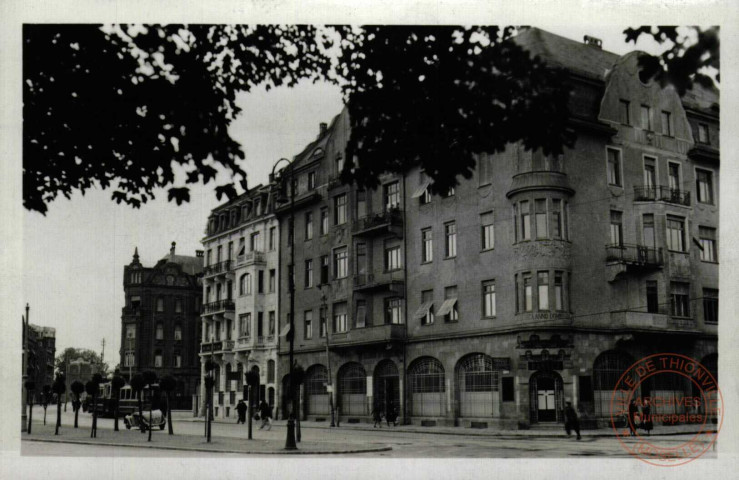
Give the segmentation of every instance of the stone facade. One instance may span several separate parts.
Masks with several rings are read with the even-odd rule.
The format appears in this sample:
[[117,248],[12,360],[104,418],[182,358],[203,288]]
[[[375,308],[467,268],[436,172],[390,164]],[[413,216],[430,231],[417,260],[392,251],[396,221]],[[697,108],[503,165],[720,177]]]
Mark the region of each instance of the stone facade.
[[[573,401],[588,426],[605,425],[614,375],[645,355],[667,351],[688,355],[717,371],[719,141],[718,92],[697,88],[680,98],[672,88],[641,82],[636,51],[620,58],[593,44],[582,44],[530,28],[515,40],[545,60],[571,70],[571,123],[578,136],[576,145],[555,158],[512,143],[503,153],[478,155],[476,171],[445,196],[428,194],[429,179],[419,170],[382,178],[376,191],[362,191],[337,181],[350,125],[345,110],[294,160],[290,174],[298,181],[293,210],[288,203],[277,210],[281,232],[280,260],[285,275],[294,263],[294,360],[307,371],[298,402],[302,419],[327,419],[332,402],[344,421],[368,421],[373,408],[398,410],[402,421],[421,424],[506,427],[562,421],[565,400]],[[689,384],[659,385],[645,382],[640,395],[656,391],[687,393]],[[287,375],[289,342],[280,340],[281,372]],[[292,292],[286,281],[280,288],[281,304],[287,306]],[[289,309],[282,309],[280,325],[289,324]],[[288,410],[285,387],[281,407]],[[290,243],[292,217],[296,239]],[[313,280],[308,282],[308,265],[312,265]],[[312,237],[304,235],[312,221]]]
[[[245,373],[251,371],[259,372],[260,384],[253,393],[253,403],[263,399],[274,405],[278,396],[279,386],[277,380],[277,343],[279,266],[278,262],[279,228],[274,212],[275,186],[258,186],[229,202],[213,210],[208,223],[206,236],[203,240],[206,262],[203,289],[204,303],[202,313],[201,376],[205,375],[205,362],[210,358],[216,363],[214,397],[214,416],[221,418],[234,417],[236,404],[242,399],[246,400]],[[205,402],[200,402],[200,414],[204,413]],[[205,395],[204,382],[200,394]]]
[[126,303],[122,313],[121,347],[120,354],[121,374],[127,379],[138,373],[149,370],[154,371],[160,379],[169,374],[177,380],[177,386],[172,399],[174,409],[191,409],[192,398],[197,392],[200,378],[198,353],[200,342],[201,279],[203,266],[202,252],[197,252],[196,256],[176,255],[173,241],[170,253],[151,267],[141,265],[137,249],[131,263],[124,267],[123,281]]
[[29,324],[28,350],[27,371],[29,380],[35,382],[34,401],[37,404],[42,402],[42,390],[44,385],[52,386],[55,378],[55,354],[56,350],[55,343],[55,328],[38,326],[33,324]]

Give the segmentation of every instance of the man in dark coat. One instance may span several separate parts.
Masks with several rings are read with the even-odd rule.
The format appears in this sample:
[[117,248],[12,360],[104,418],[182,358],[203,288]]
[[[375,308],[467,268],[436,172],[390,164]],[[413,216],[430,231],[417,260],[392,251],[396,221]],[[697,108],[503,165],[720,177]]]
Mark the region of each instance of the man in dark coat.
[[651,408],[649,398],[644,398],[644,404],[642,408],[642,426],[647,433],[648,436],[650,433],[653,428],[653,423],[651,413]]
[[268,430],[271,430],[271,409],[269,405],[263,400],[262,400],[259,407],[260,413],[259,411],[262,421],[262,425],[258,428],[262,429],[266,426]]
[[238,415],[237,423],[245,424],[246,419],[247,406],[246,404],[243,400],[240,400],[237,405],[236,408]]
[[572,406],[571,402],[567,401],[564,413],[565,417],[565,430],[568,436],[571,436],[571,430],[574,430],[577,436],[576,439],[579,440],[581,439],[580,431],[579,422],[578,416],[575,410]]
[[630,431],[630,436],[634,436],[636,435],[638,408],[636,405],[635,400],[632,399],[628,407],[628,424]]

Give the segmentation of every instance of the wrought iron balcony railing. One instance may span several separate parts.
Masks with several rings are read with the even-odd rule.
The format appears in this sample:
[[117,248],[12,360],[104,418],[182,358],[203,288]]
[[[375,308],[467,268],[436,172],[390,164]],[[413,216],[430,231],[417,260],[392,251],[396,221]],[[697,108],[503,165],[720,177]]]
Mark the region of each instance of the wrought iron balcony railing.
[[[386,233],[392,227],[402,226],[403,222],[403,212],[399,209],[395,208],[381,213],[373,214],[367,216],[359,219],[354,222],[352,228],[354,235],[361,236],[366,236]],[[402,233],[400,230],[396,233]]]
[[682,205],[686,206],[690,206],[691,202],[690,192],[663,186],[634,186],[634,201],[660,201]]
[[224,260],[226,261],[219,262],[205,267],[205,272],[204,274],[206,277],[211,276],[228,273],[232,268],[232,260]]
[[202,305],[202,314],[212,314],[222,312],[233,312],[235,308],[234,300],[229,299],[220,300]]
[[663,265],[663,257],[661,248],[652,248],[641,245],[625,244],[619,245],[606,245],[606,261],[622,263],[630,265],[649,266],[657,267]]

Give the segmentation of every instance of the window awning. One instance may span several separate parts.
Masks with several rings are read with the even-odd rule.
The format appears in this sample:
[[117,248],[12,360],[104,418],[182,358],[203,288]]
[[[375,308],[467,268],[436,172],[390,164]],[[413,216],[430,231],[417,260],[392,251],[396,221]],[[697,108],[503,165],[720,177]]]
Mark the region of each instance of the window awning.
[[437,313],[438,316],[444,316],[449,314],[452,310],[457,301],[457,297],[453,298],[446,299]]
[[286,337],[290,331],[290,323],[287,323],[283,328],[281,331],[279,336],[282,337]]
[[412,198],[418,198],[422,196],[430,184],[430,181],[427,180],[421,184],[418,188],[412,195]]
[[433,301],[429,301],[421,304],[420,306],[413,316],[414,320],[418,320],[424,318],[428,313],[433,304]]

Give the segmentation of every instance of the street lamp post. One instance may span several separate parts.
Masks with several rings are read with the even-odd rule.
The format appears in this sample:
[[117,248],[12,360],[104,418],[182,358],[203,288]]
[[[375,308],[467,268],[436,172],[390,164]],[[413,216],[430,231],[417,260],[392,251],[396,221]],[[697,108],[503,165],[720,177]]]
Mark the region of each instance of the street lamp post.
[[[326,328],[326,344],[327,366],[328,374],[327,389],[329,396],[329,401],[331,416],[331,422],[330,427],[336,427],[334,401],[334,389],[332,379],[333,379],[332,375],[330,351],[329,336],[328,328]],[[327,312],[327,300],[326,296],[322,291],[321,299],[321,305],[324,312]],[[321,289],[322,290],[324,285],[320,285]]]
[[295,302],[294,298],[295,294],[294,283],[294,246],[295,242],[294,221],[295,187],[293,179],[293,173],[292,162],[286,158],[282,158],[277,161],[273,167],[270,179],[274,179],[275,170],[278,165],[283,162],[287,162],[289,171],[288,179],[280,178],[281,183],[289,179],[290,191],[290,204],[289,233],[288,240],[290,244],[290,261],[288,267],[288,287],[290,299],[289,310],[289,330],[287,334],[289,345],[289,354],[290,404],[292,405],[287,424],[287,428],[285,450],[297,450],[295,435],[295,418],[296,412],[295,397],[295,383],[293,367],[294,359],[294,314]]
[[25,386],[28,376],[28,356],[29,354],[28,349],[29,323],[29,312],[30,308],[27,302],[26,309],[26,313],[25,317],[22,317],[23,338],[22,377],[21,392],[22,390],[22,401],[21,399],[22,407],[22,430],[26,430],[27,419],[26,404],[29,403],[27,397],[29,394]]

